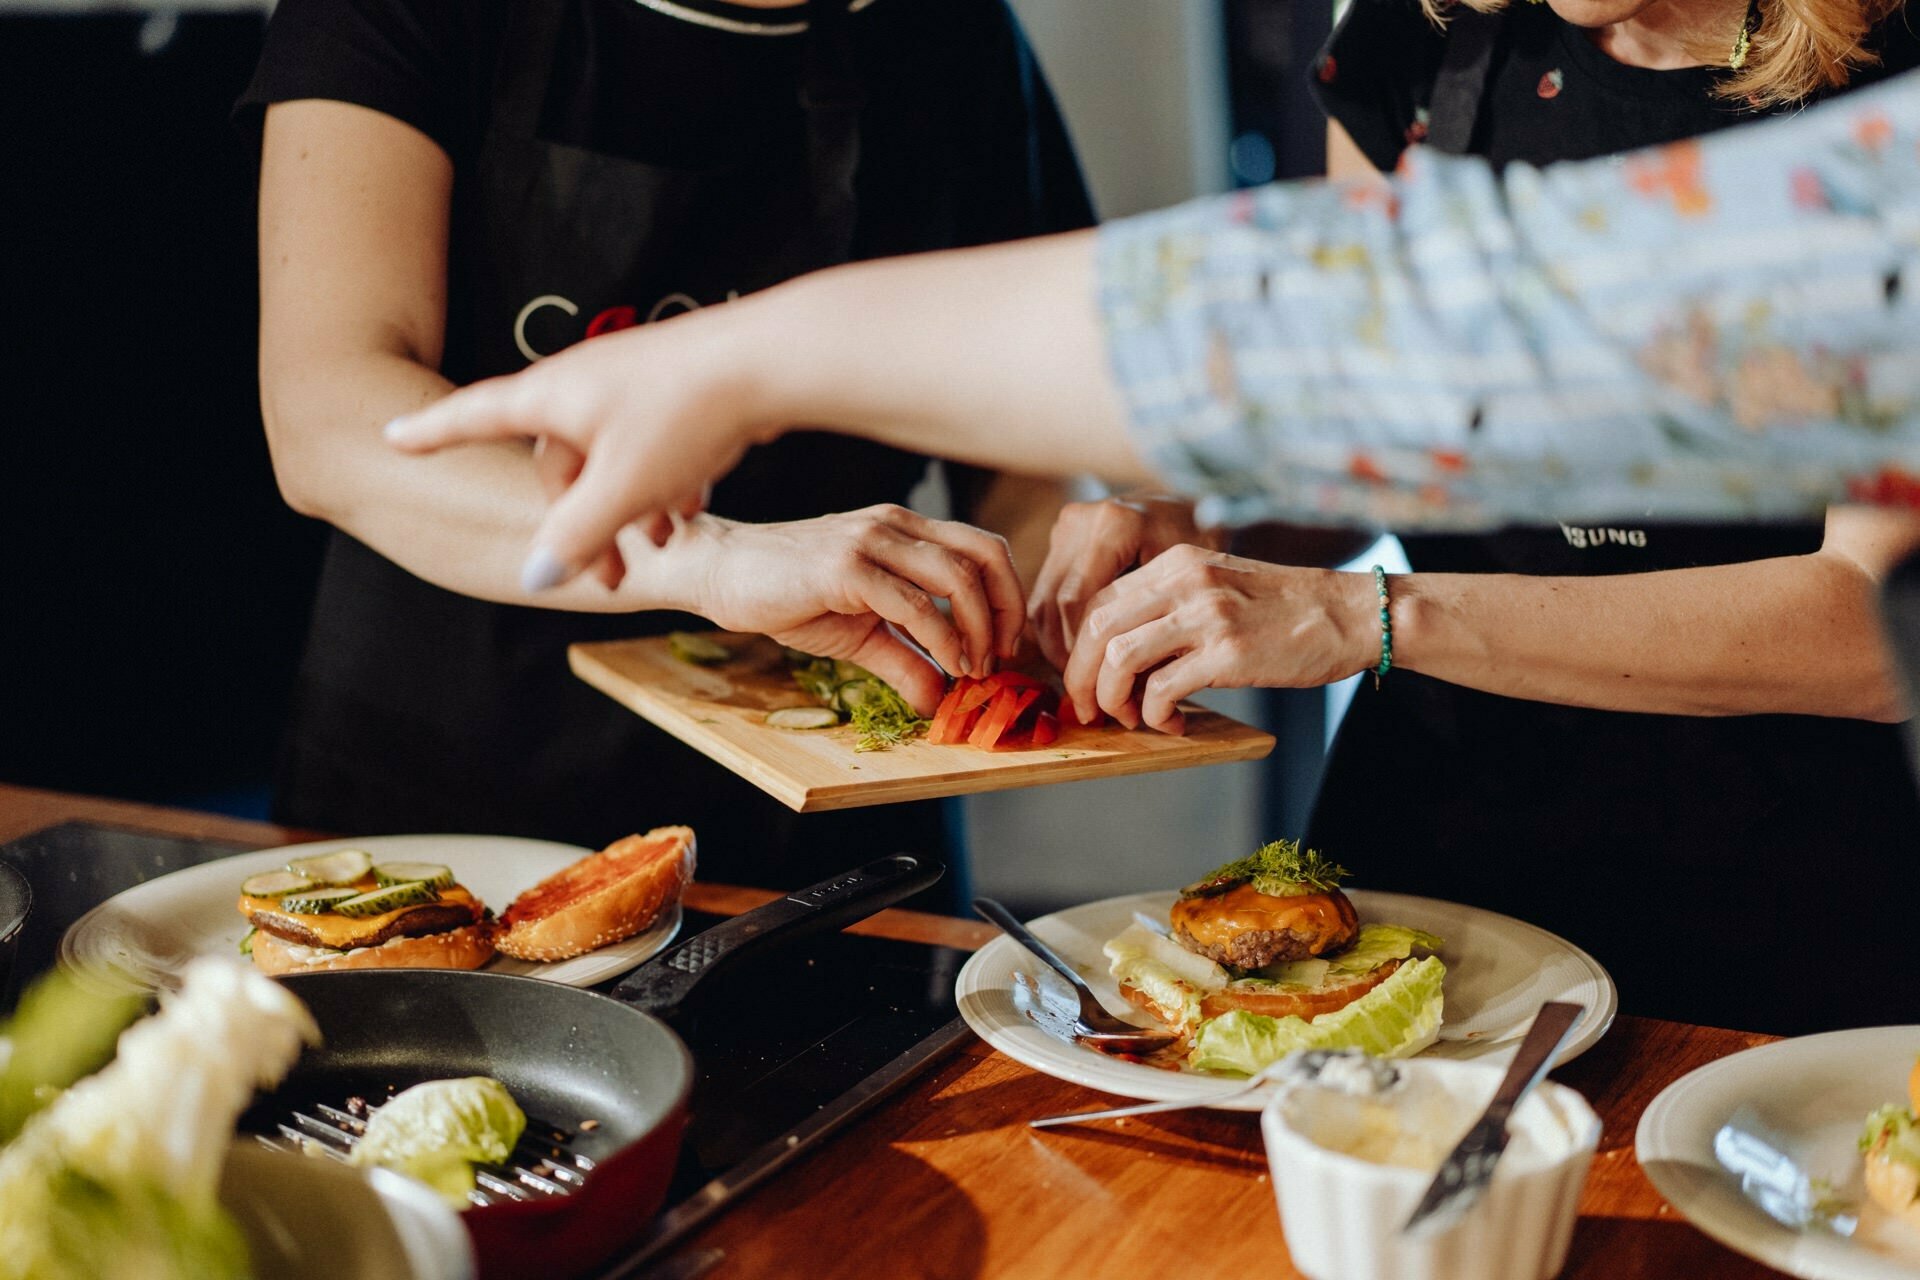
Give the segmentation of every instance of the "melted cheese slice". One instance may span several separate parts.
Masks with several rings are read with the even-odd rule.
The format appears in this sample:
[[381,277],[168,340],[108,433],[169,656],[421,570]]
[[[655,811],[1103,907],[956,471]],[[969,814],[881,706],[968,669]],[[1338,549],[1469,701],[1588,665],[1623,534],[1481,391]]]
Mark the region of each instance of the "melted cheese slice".
[[[326,947],[336,950],[352,949],[378,934],[380,930],[409,912],[436,905],[461,905],[469,907],[474,918],[480,917],[481,904],[465,886],[457,885],[439,890],[434,903],[417,903],[372,916],[351,917],[334,913],[316,914],[291,912],[284,909],[280,899],[242,895],[239,899],[239,910],[250,919],[255,912],[272,913],[298,922]],[[350,887],[362,892],[371,892],[379,887],[370,875]]]
[[1309,948],[1316,954],[1333,942],[1345,940],[1350,928],[1333,896],[1321,892],[1287,897],[1275,897],[1259,893],[1251,883],[1243,883],[1221,894],[1180,900],[1170,910],[1170,921],[1176,929],[1182,928],[1201,945],[1227,947],[1235,936],[1248,931],[1290,931],[1315,939]]

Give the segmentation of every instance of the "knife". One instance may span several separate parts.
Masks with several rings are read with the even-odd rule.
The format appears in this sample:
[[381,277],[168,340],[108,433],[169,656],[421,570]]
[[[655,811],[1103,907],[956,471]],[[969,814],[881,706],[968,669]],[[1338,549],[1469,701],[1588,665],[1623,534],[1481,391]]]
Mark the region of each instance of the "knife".
[[1447,1157],[1402,1232],[1426,1234],[1437,1233],[1454,1224],[1484,1193],[1508,1141],[1508,1120],[1524,1096],[1545,1074],[1566,1035],[1587,1012],[1583,1005],[1553,1001],[1541,1007],[1485,1111]]

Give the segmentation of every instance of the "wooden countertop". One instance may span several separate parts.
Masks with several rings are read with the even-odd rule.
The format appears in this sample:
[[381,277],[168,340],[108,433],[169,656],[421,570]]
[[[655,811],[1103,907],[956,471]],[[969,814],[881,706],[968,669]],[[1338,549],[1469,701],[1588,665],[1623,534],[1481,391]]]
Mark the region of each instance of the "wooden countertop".
[[[805,1160],[741,1201],[675,1252],[724,1250],[707,1280],[775,1276],[875,1280],[906,1275],[972,1280],[1120,1275],[1290,1277],[1255,1115],[1181,1111],[1092,1127],[1030,1131],[1027,1118],[1109,1103],[1109,1096],[1031,1071],[976,1039]],[[1633,1158],[1633,1131],[1644,1108],[1666,1085],[1700,1065],[1774,1037],[1622,1016],[1598,1046],[1553,1077],[1585,1094],[1605,1124],[1564,1276],[1593,1280],[1637,1280],[1642,1277],[1761,1277],[1781,1274],[1721,1247],[1687,1224],[1654,1190]],[[277,844],[311,835],[253,821],[0,785],[0,843],[62,821],[88,820],[199,837]],[[977,947],[994,935],[986,924],[892,910],[864,922],[859,931],[962,947]],[[774,896],[768,891],[696,883],[688,904],[715,913],[737,912]]]

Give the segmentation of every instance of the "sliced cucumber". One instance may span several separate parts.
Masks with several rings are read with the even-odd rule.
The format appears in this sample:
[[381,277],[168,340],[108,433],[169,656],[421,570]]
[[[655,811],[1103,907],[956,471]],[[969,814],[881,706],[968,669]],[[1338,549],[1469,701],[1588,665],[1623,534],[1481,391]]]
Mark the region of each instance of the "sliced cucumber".
[[352,885],[366,876],[373,865],[371,855],[363,850],[345,849],[326,854],[296,859],[288,863],[288,870],[305,877],[317,887],[338,887]]
[[352,917],[365,917],[377,915],[403,907],[431,902],[438,898],[435,890],[427,884],[415,881],[396,884],[348,898],[334,905],[334,910],[340,914]]
[[780,708],[767,713],[765,723],[771,727],[789,730],[815,730],[836,727],[840,722],[839,714],[830,708],[817,706]]
[[374,866],[373,873],[378,885],[383,887],[412,882],[422,882],[435,889],[451,887],[456,881],[451,869],[445,865],[420,862],[392,862]]
[[324,914],[333,912],[341,903],[361,895],[358,890],[351,888],[338,889],[323,889],[311,891],[294,891],[284,896],[279,902],[283,910],[297,914]]
[[697,665],[716,665],[726,662],[733,656],[731,651],[708,637],[694,633],[676,631],[669,634],[668,639],[669,650],[678,660]]
[[834,701],[839,710],[850,715],[856,707],[884,699],[886,692],[885,686],[876,678],[856,678],[840,684],[834,693]]
[[268,898],[279,898],[290,892],[318,887],[309,878],[296,872],[282,870],[264,873],[248,878],[241,886],[242,893],[248,896]]

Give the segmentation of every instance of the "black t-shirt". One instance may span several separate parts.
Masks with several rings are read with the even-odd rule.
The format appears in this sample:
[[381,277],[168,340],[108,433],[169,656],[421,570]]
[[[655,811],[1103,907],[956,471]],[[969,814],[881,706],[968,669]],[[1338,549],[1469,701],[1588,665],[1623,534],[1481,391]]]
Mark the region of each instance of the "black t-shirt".
[[[786,886],[814,881],[881,850],[939,852],[946,839],[937,805],[807,816],[805,821],[571,676],[566,645],[657,632],[688,621],[664,615],[568,614],[472,601],[423,583],[340,532],[329,545],[285,754],[275,814],[298,825],[345,830],[482,830],[599,844],[653,824],[688,823],[700,832],[702,862],[716,877]],[[858,258],[969,245],[1086,226],[1093,216],[1061,119],[1004,0],[854,0],[845,19],[848,64],[861,90],[851,256]],[[601,160],[692,179],[718,174],[726,226],[788,226],[758,203],[817,175],[802,92],[811,47],[805,8],[757,9],[710,0],[556,0],[561,17],[534,136],[562,166],[578,151],[584,172]],[[460,300],[490,267],[458,233],[499,186],[521,177],[481,164],[503,83],[535,61],[504,34],[526,0],[281,0],[239,119],[256,128],[268,103],[317,98],[368,106],[423,131],[454,161],[454,216],[446,373],[464,381],[474,324]],[[751,452],[713,494],[716,513],[756,521],[792,519],[905,498],[926,460],[861,441],[794,434]],[[667,252],[666,271],[729,280],[739,242],[698,229]],[[654,219],[657,211],[640,199],[619,205],[619,219]],[[601,242],[591,216],[575,225],[589,258]],[[619,297],[644,312],[658,294]],[[507,235],[503,256],[527,253]]]
[[[1653,70],[1625,65],[1605,54],[1584,30],[1559,18],[1548,5],[1515,2],[1500,13],[1499,30],[1467,152],[1502,166],[1515,162],[1539,165],[1590,158],[1702,135],[1757,115],[1752,107],[1714,92],[1729,72],[1717,67]],[[1407,145],[1426,141],[1430,105],[1448,36],[1427,19],[1415,0],[1353,0],[1315,65],[1311,86],[1327,115],[1339,122],[1374,166],[1390,172]],[[1850,88],[1920,65],[1920,44],[1900,14],[1883,23],[1867,43],[1881,61],[1856,73]]]
[[[1519,916],[1582,944],[1614,974],[1626,1011],[1785,1034],[1920,1017],[1920,1006],[1766,961],[1805,919],[1847,930],[1863,970],[1897,969],[1920,800],[1892,726],[1835,718],[1771,715],[1722,718],[1621,713],[1502,697],[1399,670],[1358,690],[1330,756],[1308,839],[1366,876],[1366,885],[1457,900]],[[1708,68],[1656,72],[1619,64],[1546,6],[1514,3],[1502,12],[1467,150],[1499,165],[1583,159],[1706,134],[1756,114],[1714,93],[1723,72]],[[1809,553],[1821,546],[1821,524],[1703,527],[1662,523],[1651,510],[1641,519],[1511,529],[1487,536],[1421,536],[1402,540],[1415,571],[1590,576],[1723,564]],[[1314,71],[1319,100],[1375,165],[1391,170],[1408,144],[1424,141],[1446,39],[1410,0],[1354,0]],[[1884,63],[1855,82],[1913,66],[1917,43],[1897,16],[1878,35]],[[1802,940],[1811,955],[1839,944],[1825,936]],[[1585,642],[1571,627],[1563,639],[1570,655]]]
[[[869,101],[861,122],[861,227],[880,238],[856,243],[856,257],[976,244],[1090,225],[1092,209],[1061,119],[1038,68],[1003,0],[869,0],[850,15],[854,54]],[[690,170],[714,168],[773,147],[804,147],[798,87],[805,46],[799,9],[759,9],[710,0],[572,0],[554,63],[560,68],[541,119],[543,138],[629,159]],[[280,0],[256,75],[240,102],[240,119],[254,124],[266,104],[307,97],[367,106],[422,130],[449,154],[458,172],[472,160],[489,113],[508,0]]]

